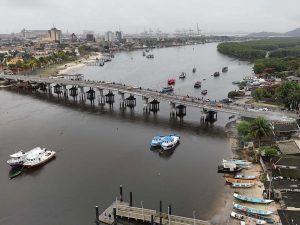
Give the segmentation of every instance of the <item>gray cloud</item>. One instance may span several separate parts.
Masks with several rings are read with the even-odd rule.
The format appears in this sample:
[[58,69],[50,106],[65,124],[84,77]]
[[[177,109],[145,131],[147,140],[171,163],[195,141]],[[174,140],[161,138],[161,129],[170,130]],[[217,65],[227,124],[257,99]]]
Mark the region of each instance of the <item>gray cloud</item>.
[[281,0],[86,0],[82,1],[68,0],[0,0],[1,4],[1,12],[0,16],[1,22],[0,33],[4,33],[17,32],[23,28],[32,29],[47,29],[54,24],[59,28],[65,31],[76,32],[80,32],[83,30],[94,30],[97,32],[103,32],[107,30],[115,30],[119,27],[126,32],[139,32],[143,31],[144,27],[155,29],[159,28],[164,31],[171,32],[178,28],[187,28],[191,27],[195,30],[197,22],[204,32],[233,32],[272,31],[283,32],[300,26],[300,15],[298,11],[300,7],[300,0],[294,0],[285,1]]

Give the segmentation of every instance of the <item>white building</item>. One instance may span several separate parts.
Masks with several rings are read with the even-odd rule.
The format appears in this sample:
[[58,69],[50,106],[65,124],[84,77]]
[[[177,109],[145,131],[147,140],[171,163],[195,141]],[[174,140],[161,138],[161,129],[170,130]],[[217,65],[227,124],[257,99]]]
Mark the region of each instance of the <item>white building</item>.
[[48,37],[50,41],[54,42],[58,42],[60,43],[62,39],[62,34],[61,30],[59,30],[54,27],[52,29],[48,31]]
[[105,33],[105,41],[110,42],[114,42],[116,39],[115,33],[111,31],[109,31]]

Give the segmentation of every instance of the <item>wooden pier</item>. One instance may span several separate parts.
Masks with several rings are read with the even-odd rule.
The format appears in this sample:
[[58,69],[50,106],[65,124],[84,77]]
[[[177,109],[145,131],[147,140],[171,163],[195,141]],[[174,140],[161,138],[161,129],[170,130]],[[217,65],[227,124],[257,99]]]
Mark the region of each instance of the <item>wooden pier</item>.
[[196,219],[172,215],[170,214],[164,213],[149,209],[130,206],[127,202],[116,200],[99,216],[99,222],[110,225],[115,224],[119,220],[125,219],[131,221],[129,220],[152,224],[171,225],[210,225],[210,222]]

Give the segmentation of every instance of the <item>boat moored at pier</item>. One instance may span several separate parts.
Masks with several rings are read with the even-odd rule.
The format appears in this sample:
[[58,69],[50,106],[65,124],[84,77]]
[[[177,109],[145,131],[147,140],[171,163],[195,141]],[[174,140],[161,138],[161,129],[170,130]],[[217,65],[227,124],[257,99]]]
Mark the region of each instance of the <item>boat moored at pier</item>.
[[249,217],[245,215],[240,214],[232,211],[230,215],[233,218],[243,221],[252,221],[256,224],[266,224],[267,222],[263,220],[258,219]]
[[233,173],[241,171],[243,168],[236,165],[237,164],[229,163],[223,163],[223,164],[218,166],[218,172],[229,173]]
[[151,141],[150,143],[150,147],[154,148],[159,147],[159,148],[161,147],[162,139],[165,137],[163,136],[154,136]]
[[256,176],[252,176],[242,175],[235,175],[235,177],[233,178],[237,179],[248,180],[252,180],[256,179]]
[[249,213],[262,215],[264,216],[268,216],[272,214],[273,214],[273,212],[259,209],[247,207],[240,205],[235,203],[234,206],[235,209]]
[[248,180],[236,179],[228,177],[225,178],[226,182],[231,183],[256,183],[256,180]]
[[241,201],[246,202],[261,204],[268,204],[274,201],[272,200],[266,199],[253,197],[240,195],[236,193],[234,193],[233,196],[237,199]]
[[249,188],[254,186],[256,184],[254,183],[232,183],[232,187],[235,188]]

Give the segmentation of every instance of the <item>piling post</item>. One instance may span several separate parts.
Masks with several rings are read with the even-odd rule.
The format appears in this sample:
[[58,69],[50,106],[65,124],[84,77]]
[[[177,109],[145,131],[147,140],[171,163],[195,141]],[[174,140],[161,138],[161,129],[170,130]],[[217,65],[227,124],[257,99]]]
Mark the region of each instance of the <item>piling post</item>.
[[154,225],[154,218],[152,214],[151,217],[151,225]]
[[169,215],[173,214],[172,213],[172,210],[171,203],[168,208],[169,210]]
[[160,206],[159,210],[160,214],[160,225],[162,225],[162,202],[160,199]]
[[133,206],[132,201],[132,192],[130,192],[130,205],[128,206],[132,207]]
[[122,203],[123,199],[123,188],[121,184],[120,186],[120,200]]
[[99,210],[98,206],[95,206],[96,214],[96,222],[98,225],[99,217]]
[[114,206],[113,211],[114,224],[117,224],[116,219],[116,208]]

